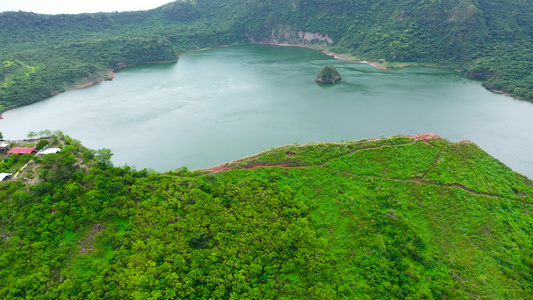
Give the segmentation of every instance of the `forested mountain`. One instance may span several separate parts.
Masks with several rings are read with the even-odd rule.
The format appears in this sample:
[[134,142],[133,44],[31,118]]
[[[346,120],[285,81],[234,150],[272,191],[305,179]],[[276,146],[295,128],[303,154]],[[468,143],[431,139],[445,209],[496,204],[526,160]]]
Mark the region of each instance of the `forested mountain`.
[[209,170],[190,172],[184,169],[161,174],[109,166],[110,153],[104,150],[91,151],[69,137],[59,135],[49,139],[51,145],[63,147],[62,152],[41,157],[14,154],[0,162],[0,172],[14,172],[24,165],[28,165],[17,179],[0,183],[0,299],[382,299],[531,299],[533,295],[533,218],[533,182],[515,173],[470,142],[452,143],[432,136],[398,137],[341,143],[285,146]]
[[330,1],[308,0],[276,0],[272,1],[246,0],[183,0],[173,2],[153,10],[134,12],[67,15],[43,15],[24,12],[6,12],[0,14],[0,106],[0,110],[34,101],[82,83],[109,78],[111,69],[137,63],[176,61],[177,54],[202,48],[244,43],[280,43],[310,46],[363,60],[380,62],[383,66],[394,67],[404,64],[445,66],[456,69],[470,76],[485,79],[487,88],[503,91],[517,97],[533,100],[533,7],[528,0],[396,0],[340,0]]

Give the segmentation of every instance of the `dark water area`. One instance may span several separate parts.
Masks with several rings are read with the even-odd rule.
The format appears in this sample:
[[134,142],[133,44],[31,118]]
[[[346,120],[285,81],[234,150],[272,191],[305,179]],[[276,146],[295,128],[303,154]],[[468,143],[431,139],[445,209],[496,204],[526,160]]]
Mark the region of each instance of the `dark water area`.
[[[25,107],[6,112],[0,123],[0,130],[6,139],[23,139],[29,131],[62,130],[92,149],[110,148],[114,154],[113,163],[163,171],[186,166],[190,169],[207,168],[257,153],[266,149],[287,144],[329,141],[354,140],[402,134],[412,134],[434,132],[452,141],[470,140],[518,172],[533,178],[533,104],[484,90],[480,81],[470,79],[449,69],[415,67],[393,70],[380,70],[368,65],[340,61],[316,51],[304,48],[255,45],[247,45],[209,50],[182,56],[177,64],[137,66],[117,71],[114,81],[100,83],[87,88],[70,91]],[[320,85],[315,82],[316,74],[325,64],[334,64],[344,79],[335,85]]]

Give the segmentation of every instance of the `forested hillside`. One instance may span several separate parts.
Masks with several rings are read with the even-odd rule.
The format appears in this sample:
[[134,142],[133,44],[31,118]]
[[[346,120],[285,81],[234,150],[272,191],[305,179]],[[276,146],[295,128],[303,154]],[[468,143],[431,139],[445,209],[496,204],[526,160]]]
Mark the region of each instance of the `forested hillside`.
[[526,0],[437,0],[433,1],[349,0],[324,1],[314,0],[279,0],[267,2],[256,0],[181,0],[152,10],[136,12],[65,15],[44,15],[22,12],[0,13],[0,110],[34,101],[78,84],[108,78],[111,70],[118,67],[137,63],[175,61],[178,54],[202,48],[244,43],[281,43],[310,46],[363,60],[379,62],[382,66],[393,67],[407,64],[445,66],[456,69],[470,76],[487,80],[484,86],[494,90],[501,90],[516,97],[533,100],[533,6]]
[[14,172],[27,165],[18,178],[0,184],[0,299],[176,299],[469,299],[531,299],[533,295],[533,218],[533,182],[515,173],[471,143],[451,143],[439,138],[415,137],[398,137],[353,142],[282,147],[207,171],[188,172],[184,169],[158,175],[109,165],[110,154],[107,150],[91,151],[69,137],[56,135],[48,139],[52,146],[62,146],[62,152],[41,157],[12,154],[0,162],[0,172]]

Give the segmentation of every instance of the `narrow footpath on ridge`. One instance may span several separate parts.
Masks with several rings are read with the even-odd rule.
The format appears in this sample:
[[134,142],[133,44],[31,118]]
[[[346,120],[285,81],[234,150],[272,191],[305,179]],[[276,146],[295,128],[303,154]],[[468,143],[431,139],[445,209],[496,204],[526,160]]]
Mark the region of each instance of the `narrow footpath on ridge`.
[[[333,160],[357,153],[361,151],[389,147],[403,146],[412,144],[418,141],[421,141],[434,147],[438,147],[427,139],[438,137],[436,134],[420,134],[420,135],[410,136],[404,136],[407,137],[413,138],[413,141],[407,143],[394,145],[388,144],[367,147],[348,152],[337,157],[333,157],[322,163],[315,165],[291,166],[283,164],[273,164],[275,165],[262,164],[252,165],[241,168],[244,169],[267,168],[305,169],[306,168],[322,168],[337,172],[349,176],[364,178],[370,178],[400,182],[409,182],[417,184],[430,185],[435,186],[460,189],[472,195],[512,200],[524,204],[529,204],[518,199],[509,198],[501,195],[481,192],[472,189],[460,183],[436,183],[438,182],[424,180],[429,173],[437,166],[440,160],[440,155],[442,150],[437,154],[431,167],[418,179],[402,179],[371,175],[364,175],[351,173],[348,171],[344,171],[333,169],[326,165]],[[214,173],[229,171],[231,166],[243,160],[238,160],[233,162],[232,162],[208,169],[206,171]],[[466,143],[470,141],[462,141],[458,143]]]

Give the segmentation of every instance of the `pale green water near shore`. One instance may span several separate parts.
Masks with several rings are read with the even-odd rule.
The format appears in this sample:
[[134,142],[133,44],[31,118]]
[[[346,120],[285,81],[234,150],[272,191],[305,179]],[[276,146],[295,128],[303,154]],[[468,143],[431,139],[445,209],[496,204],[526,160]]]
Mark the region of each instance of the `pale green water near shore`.
[[[96,149],[106,147],[112,149],[116,166],[126,164],[140,168],[151,168],[161,171],[187,166],[191,169],[210,167],[250,155],[272,147],[287,144],[326,141],[354,140],[391,135],[434,132],[453,141],[469,139],[515,170],[533,179],[533,104],[490,92],[481,87],[481,82],[469,79],[453,71],[440,68],[409,68],[383,71],[367,65],[340,61],[316,51],[302,48],[249,45],[201,51],[182,56],[177,64],[137,66],[118,71],[115,80],[68,92],[31,105],[6,112],[0,123],[0,130],[8,140],[24,138],[30,130],[59,129],[83,142],[86,146]],[[343,77],[342,81],[332,86],[317,85],[314,80],[320,68],[327,64],[334,64]]]

